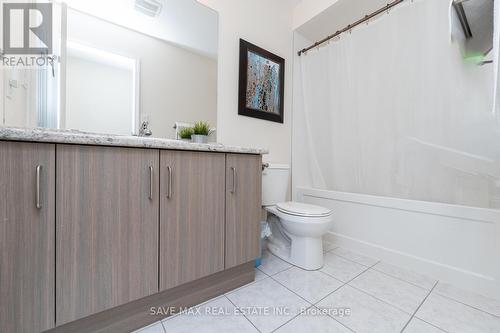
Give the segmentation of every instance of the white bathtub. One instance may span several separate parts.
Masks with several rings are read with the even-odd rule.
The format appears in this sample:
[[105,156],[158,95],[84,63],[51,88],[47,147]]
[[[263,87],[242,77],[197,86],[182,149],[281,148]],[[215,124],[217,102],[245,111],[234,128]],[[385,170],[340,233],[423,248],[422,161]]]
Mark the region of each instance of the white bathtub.
[[295,200],[320,205],[334,210],[334,226],[326,238],[338,245],[376,258],[426,274],[437,279],[451,283],[459,287],[500,299],[500,210],[486,209],[446,204],[401,199],[360,194],[321,190],[306,188],[297,188]]

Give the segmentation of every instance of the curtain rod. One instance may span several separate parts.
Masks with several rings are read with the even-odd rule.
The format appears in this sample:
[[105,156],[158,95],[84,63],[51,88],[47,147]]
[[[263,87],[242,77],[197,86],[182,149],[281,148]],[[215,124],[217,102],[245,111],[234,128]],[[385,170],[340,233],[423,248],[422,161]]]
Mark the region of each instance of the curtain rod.
[[310,50],[321,45],[322,44],[334,38],[343,33],[348,31],[357,26],[369,20],[374,17],[379,15],[385,12],[403,2],[405,0],[396,0],[392,2],[370,14],[366,15],[361,19],[351,24],[329,36],[321,40],[316,42],[312,45],[299,51],[297,56],[300,56]]

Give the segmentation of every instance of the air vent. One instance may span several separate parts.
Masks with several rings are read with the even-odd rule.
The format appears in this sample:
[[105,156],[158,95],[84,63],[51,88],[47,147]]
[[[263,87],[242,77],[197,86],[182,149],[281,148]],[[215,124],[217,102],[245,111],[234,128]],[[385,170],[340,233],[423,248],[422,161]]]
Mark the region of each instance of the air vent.
[[163,5],[162,1],[156,0],[135,0],[135,9],[140,12],[151,17],[155,17],[159,15],[162,9]]

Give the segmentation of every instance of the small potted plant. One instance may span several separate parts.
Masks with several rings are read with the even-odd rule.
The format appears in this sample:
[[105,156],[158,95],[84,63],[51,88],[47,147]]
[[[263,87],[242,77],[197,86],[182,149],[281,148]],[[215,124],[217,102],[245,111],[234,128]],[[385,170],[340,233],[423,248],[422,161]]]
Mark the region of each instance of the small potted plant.
[[193,130],[193,134],[191,136],[192,141],[196,143],[208,143],[208,135],[211,133],[210,124],[207,122],[200,121],[195,123],[192,129]]
[[179,137],[183,140],[187,141],[191,141],[191,137],[194,133],[193,128],[191,127],[184,127],[186,128],[182,128],[179,132]]

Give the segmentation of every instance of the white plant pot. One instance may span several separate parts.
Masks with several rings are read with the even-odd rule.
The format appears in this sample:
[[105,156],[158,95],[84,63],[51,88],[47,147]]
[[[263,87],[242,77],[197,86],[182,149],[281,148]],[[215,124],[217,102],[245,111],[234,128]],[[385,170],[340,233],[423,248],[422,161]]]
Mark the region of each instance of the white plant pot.
[[192,135],[191,138],[192,142],[197,143],[208,143],[208,136],[206,135]]

